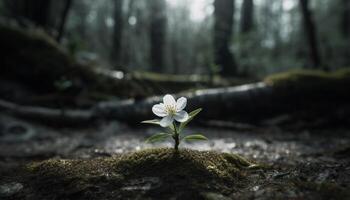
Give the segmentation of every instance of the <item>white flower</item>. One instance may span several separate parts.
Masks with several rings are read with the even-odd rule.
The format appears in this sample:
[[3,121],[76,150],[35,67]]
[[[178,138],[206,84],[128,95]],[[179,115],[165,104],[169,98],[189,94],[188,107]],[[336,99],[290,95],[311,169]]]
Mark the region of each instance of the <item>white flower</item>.
[[163,127],[167,127],[171,125],[173,123],[174,119],[179,122],[184,122],[188,120],[189,116],[187,112],[183,110],[186,106],[188,100],[184,97],[179,98],[176,102],[174,98],[172,95],[166,94],[163,98],[163,103],[157,104],[152,107],[152,110],[154,114],[158,116],[164,118],[160,121],[160,125]]

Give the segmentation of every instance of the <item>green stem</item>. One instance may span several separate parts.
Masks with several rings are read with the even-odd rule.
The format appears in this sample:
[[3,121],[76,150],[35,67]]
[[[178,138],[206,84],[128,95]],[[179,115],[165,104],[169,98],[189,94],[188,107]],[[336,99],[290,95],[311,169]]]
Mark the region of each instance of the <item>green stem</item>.
[[177,131],[176,124],[177,123],[173,122],[174,129],[174,133],[173,137],[175,141],[174,148],[177,152],[178,151],[179,141],[179,135]]

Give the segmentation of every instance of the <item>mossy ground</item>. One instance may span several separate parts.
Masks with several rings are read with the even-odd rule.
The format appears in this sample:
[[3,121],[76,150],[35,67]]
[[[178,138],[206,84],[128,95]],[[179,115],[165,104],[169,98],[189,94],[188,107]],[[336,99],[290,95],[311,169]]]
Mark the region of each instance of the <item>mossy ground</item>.
[[[28,178],[32,192],[36,197],[51,198],[51,195],[59,196],[65,199],[87,199],[140,198],[152,197],[163,198],[178,197],[187,198],[194,197],[198,198],[204,192],[217,192],[221,194],[229,194],[246,186],[245,171],[257,165],[255,165],[238,155],[226,153],[219,153],[211,151],[201,151],[182,149],[177,152],[172,149],[164,148],[160,149],[150,149],[124,155],[120,155],[109,158],[101,158],[90,160],[75,160],[53,159],[41,162],[33,163],[27,166]],[[147,190],[141,189],[147,186]],[[129,190],[134,190],[139,192],[132,192]]]
[[[135,149],[135,140],[145,140],[140,136],[145,130],[133,129],[122,137],[111,131],[109,136],[97,131],[94,137],[82,139],[82,131],[65,133],[60,135],[39,131],[35,139],[19,143],[0,141],[2,148],[0,158],[0,200],[6,200],[71,199],[227,199],[342,199],[350,199],[349,180],[349,145],[350,137],[347,129],[343,130],[330,129],[321,131],[317,130],[305,131],[277,131],[274,127],[270,129],[237,132],[235,131],[206,128],[206,135],[211,136],[211,142],[195,148],[209,147],[218,152],[241,152],[247,157],[270,166],[253,168],[250,162],[232,154],[182,149],[176,155],[172,149],[149,149],[127,154],[131,149]],[[113,149],[124,149],[122,154],[111,156]],[[62,141],[59,146],[54,145],[51,141]],[[87,149],[86,144],[95,142],[94,146]],[[65,153],[72,144],[78,146]],[[10,192],[6,192],[4,188],[12,188]],[[57,159],[62,156],[69,159]],[[108,141],[108,146],[102,146]],[[20,189],[13,187],[20,185]],[[100,143],[95,141],[105,141]],[[113,147],[109,146],[112,142]]]

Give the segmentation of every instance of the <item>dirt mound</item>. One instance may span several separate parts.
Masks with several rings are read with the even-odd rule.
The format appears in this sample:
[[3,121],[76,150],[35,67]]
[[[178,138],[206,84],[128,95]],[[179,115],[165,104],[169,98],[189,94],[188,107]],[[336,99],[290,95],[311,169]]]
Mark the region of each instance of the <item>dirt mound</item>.
[[240,188],[244,188],[246,184],[245,171],[257,165],[255,165],[238,155],[226,153],[219,153],[211,151],[200,151],[184,149],[177,152],[172,149],[164,148],[160,149],[150,149],[128,154],[116,156],[108,158],[101,158],[90,160],[74,160],[52,159],[46,161],[30,164],[27,168],[29,184],[27,190],[37,198],[46,199],[50,199],[58,197],[65,199],[121,199],[130,198],[135,199],[154,198],[167,199],[172,197],[181,198],[199,198],[204,196],[209,192],[216,192],[222,194],[229,194]]

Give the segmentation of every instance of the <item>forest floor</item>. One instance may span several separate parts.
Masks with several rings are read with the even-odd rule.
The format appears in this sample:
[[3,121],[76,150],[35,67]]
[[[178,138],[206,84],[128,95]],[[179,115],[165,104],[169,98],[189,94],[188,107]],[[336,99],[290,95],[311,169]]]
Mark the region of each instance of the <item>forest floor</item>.
[[[197,197],[203,199],[350,199],[350,138],[349,129],[340,128],[324,129],[314,129],[302,128],[297,130],[281,128],[272,125],[259,127],[253,126],[241,126],[235,128],[203,127],[190,127],[189,132],[201,132],[209,138],[208,142],[187,143],[181,144],[180,148],[189,148],[199,150],[212,150],[220,152],[236,153],[265,167],[247,174],[248,185],[230,194],[223,194],[216,192],[204,191]],[[107,122],[94,127],[89,127],[78,129],[70,129],[66,128],[56,129],[13,118],[0,113],[0,199],[36,199],[35,195],[27,189],[30,183],[22,181],[20,168],[29,163],[53,158],[82,159],[105,158],[117,154],[139,151],[146,148],[172,146],[171,141],[153,145],[143,143],[146,138],[154,133],[159,129],[143,125],[131,126],[116,122]],[[158,188],[146,187],[147,181],[137,181],[130,184],[129,190],[135,199],[146,199],[149,190],[154,190]],[[57,197],[52,193],[51,199],[59,199],[63,197]],[[153,183],[160,180],[152,179]],[[173,199],[181,198],[175,195]],[[70,199],[76,199],[73,195]]]

